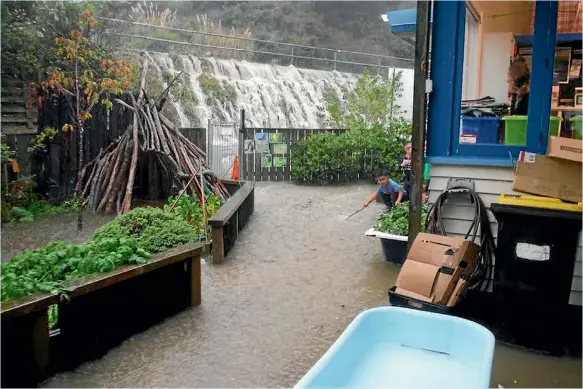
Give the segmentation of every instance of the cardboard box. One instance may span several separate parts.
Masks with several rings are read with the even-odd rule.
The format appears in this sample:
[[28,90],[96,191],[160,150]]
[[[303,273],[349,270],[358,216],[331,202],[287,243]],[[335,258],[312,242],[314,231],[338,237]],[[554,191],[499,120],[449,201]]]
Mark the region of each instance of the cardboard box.
[[579,162],[583,162],[583,141],[581,140],[553,136],[549,138],[547,155],[552,157],[565,159]]
[[423,233],[419,233],[411,247],[397,279],[395,292],[401,295],[415,298],[422,301],[446,305],[463,273],[470,274],[475,270],[480,247],[472,242],[459,238]]
[[578,162],[531,153],[521,152],[515,172],[513,187],[514,191],[548,197],[557,198],[562,200],[576,203],[582,201],[582,164]]

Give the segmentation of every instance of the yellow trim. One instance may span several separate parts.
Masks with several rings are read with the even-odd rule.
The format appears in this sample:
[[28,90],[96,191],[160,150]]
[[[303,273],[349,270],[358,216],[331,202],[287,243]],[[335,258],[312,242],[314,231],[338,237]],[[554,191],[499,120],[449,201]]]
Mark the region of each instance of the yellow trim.
[[580,202],[576,204],[563,202],[559,199],[539,196],[525,195],[521,195],[501,194],[497,203],[507,205],[538,208],[578,212],[582,212],[583,208],[583,204]]

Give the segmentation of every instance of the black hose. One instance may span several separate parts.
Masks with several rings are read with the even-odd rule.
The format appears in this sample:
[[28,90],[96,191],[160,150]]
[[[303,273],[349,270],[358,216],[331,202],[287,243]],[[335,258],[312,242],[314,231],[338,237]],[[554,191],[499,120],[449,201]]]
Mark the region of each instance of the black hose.
[[[493,278],[493,260],[496,246],[492,235],[486,207],[481,198],[475,191],[465,187],[457,186],[445,190],[436,200],[428,212],[426,223],[426,232],[447,236],[447,233],[443,224],[442,217],[442,207],[448,199],[454,196],[459,197],[466,197],[461,195],[468,195],[470,201],[474,206],[474,218],[470,227],[464,238],[480,245],[480,252],[477,266],[469,281],[470,283],[469,289],[483,291],[487,291]],[[479,233],[479,242],[477,242]]]

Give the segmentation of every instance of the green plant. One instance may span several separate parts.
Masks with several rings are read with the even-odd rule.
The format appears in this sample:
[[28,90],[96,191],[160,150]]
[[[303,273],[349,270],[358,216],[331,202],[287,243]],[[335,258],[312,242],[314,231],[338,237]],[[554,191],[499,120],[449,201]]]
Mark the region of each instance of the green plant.
[[188,77],[180,83],[175,83],[173,87],[171,92],[175,100],[183,104],[187,103],[191,103],[194,105],[198,104],[196,96],[189,84]]
[[122,238],[113,238],[111,239],[93,240],[83,244],[69,244],[62,242],[52,242],[38,249],[24,251],[18,254],[8,262],[1,264],[1,301],[7,301],[21,298],[37,292],[50,293],[66,293],[65,282],[76,278],[95,273],[112,271],[118,266],[126,264],[143,264],[150,258],[150,254],[138,246],[136,242],[130,239]]
[[[409,208],[409,202],[405,202],[400,205],[392,208],[389,212],[383,213],[379,218],[375,227],[377,231],[388,233],[395,235],[404,236],[408,236]],[[421,226],[421,230],[425,232],[426,226],[426,222],[428,210],[428,205],[422,205]]]
[[16,152],[7,144],[5,143],[0,143],[1,161],[1,163],[6,163],[8,162],[16,156]]
[[46,152],[49,144],[58,134],[57,130],[53,128],[45,128],[37,135],[32,139],[29,145],[28,150],[29,153],[33,153]]
[[53,215],[66,212],[78,211],[80,207],[80,203],[76,198],[72,198],[65,201],[58,205],[54,205],[44,200],[39,200],[35,194],[31,193],[26,194],[21,192],[22,200],[18,200],[18,197],[13,196],[3,199],[2,218],[3,222],[31,222],[42,216]]
[[205,200],[206,206],[206,220],[204,220],[203,211],[198,198],[188,195],[183,195],[178,198],[170,197],[163,208],[165,212],[175,215],[187,222],[190,226],[196,230],[200,237],[208,234],[208,227],[206,221],[215,214],[222,205],[222,201],[220,197],[214,194],[208,195]]
[[168,213],[161,209],[150,207],[140,207],[132,210],[107,223],[96,231],[94,239],[98,240],[109,239],[116,237],[132,238],[139,246],[150,252],[155,253],[162,252],[179,245],[193,241],[197,241],[199,237],[195,229],[190,226],[185,220],[172,213]]
[[328,176],[335,180],[340,176],[350,179],[371,177],[375,169],[382,168],[387,169],[391,177],[397,181],[402,181],[402,173],[399,165],[404,145],[409,142],[411,134],[411,123],[400,116],[400,107],[395,103],[402,90],[401,73],[394,73],[388,82],[365,71],[359,79],[355,88],[349,92],[346,104],[347,112],[337,93],[328,85],[324,90],[324,97],[330,125],[337,127],[348,127],[346,134],[332,133],[315,133],[292,147],[291,156],[293,161],[291,174],[294,178],[301,181],[327,181]]
[[24,208],[18,207],[12,207],[9,212],[9,216],[10,220],[16,221],[19,222],[30,222],[34,221],[34,214],[30,211]]
[[221,102],[225,102],[229,101],[234,102],[236,99],[236,92],[234,87],[225,81],[219,81],[218,79],[207,73],[202,73],[198,78],[201,88],[203,92],[207,98],[206,104],[211,106],[214,102],[214,100],[218,100]]
[[148,72],[146,76],[146,89],[150,97],[155,99],[159,98],[165,89],[163,84],[159,77],[153,72]]

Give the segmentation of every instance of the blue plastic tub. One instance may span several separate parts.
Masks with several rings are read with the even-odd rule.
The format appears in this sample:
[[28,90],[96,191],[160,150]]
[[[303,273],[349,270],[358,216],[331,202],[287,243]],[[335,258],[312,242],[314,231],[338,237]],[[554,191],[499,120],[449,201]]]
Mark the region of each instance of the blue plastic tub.
[[457,317],[397,307],[382,307],[368,310],[359,314],[324,355],[297,384],[295,388],[460,388],[489,388],[495,341],[493,334],[479,324]]
[[476,135],[476,144],[499,144],[499,133],[501,121],[498,117],[482,117],[462,116],[462,134],[467,135]]

